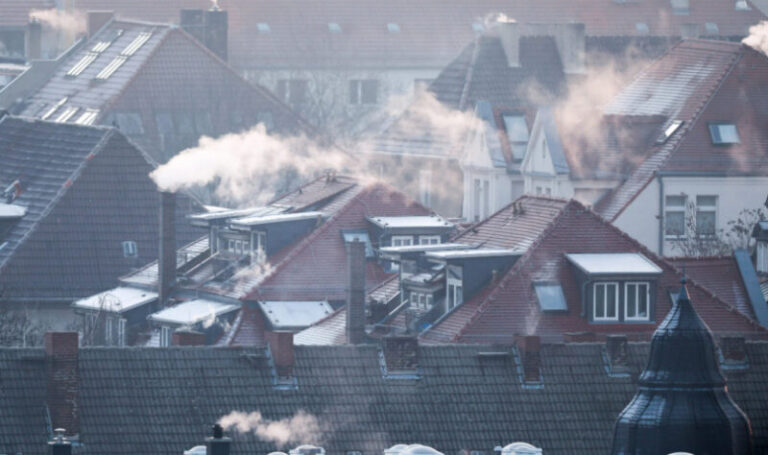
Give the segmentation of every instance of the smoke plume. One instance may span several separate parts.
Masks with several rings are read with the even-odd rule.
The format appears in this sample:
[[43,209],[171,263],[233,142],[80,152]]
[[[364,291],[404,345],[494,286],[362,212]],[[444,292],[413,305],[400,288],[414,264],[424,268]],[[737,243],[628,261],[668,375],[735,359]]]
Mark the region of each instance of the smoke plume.
[[39,21],[50,28],[56,30],[75,35],[86,32],[86,16],[81,12],[68,12],[55,9],[39,9],[30,11],[30,18]]
[[761,21],[759,24],[749,27],[749,35],[742,40],[742,43],[768,56],[768,21]]
[[300,409],[296,414],[290,417],[278,420],[265,419],[259,411],[249,413],[234,411],[224,416],[219,420],[219,424],[225,429],[233,429],[240,433],[253,433],[263,441],[274,443],[279,448],[289,445],[298,444],[317,443],[323,434],[318,418]]

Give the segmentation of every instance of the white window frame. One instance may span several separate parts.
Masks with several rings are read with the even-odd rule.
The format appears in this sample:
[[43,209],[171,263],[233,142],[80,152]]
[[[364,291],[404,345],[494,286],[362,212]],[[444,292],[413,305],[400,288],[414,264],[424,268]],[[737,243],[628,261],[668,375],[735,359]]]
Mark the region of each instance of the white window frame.
[[229,252],[234,253],[235,251],[235,240],[233,239],[228,239],[227,246],[228,253]]
[[414,240],[413,236],[409,235],[393,235],[391,238],[391,244],[393,247],[404,246],[411,246],[414,244]]
[[[624,321],[650,321],[651,306],[650,283],[646,281],[633,281],[624,283]],[[639,312],[639,300],[640,294],[639,289],[643,286],[645,286],[646,291],[646,316],[638,316]],[[635,317],[629,317],[629,302],[630,286],[635,286]]]
[[758,272],[768,272],[768,242],[762,241],[758,241],[756,249],[756,267]]
[[161,326],[160,333],[160,347],[169,347],[171,344],[171,331],[170,327],[166,326]]
[[[450,270],[446,269],[446,305],[447,311],[449,311],[463,303],[463,279],[452,277]],[[463,275],[463,269],[462,271],[462,277]]]
[[105,319],[105,345],[110,346],[114,345],[113,330],[113,325],[114,319],[108,315]]
[[[686,213],[688,201],[688,196],[683,194],[667,194],[664,199],[664,237],[667,239],[685,239],[687,232]],[[670,214],[682,214],[683,220],[683,225],[682,234],[670,234],[668,231],[667,225]],[[682,205],[669,205],[667,199],[671,197],[682,197],[683,201]]]
[[[613,322],[619,321],[619,282],[613,281],[602,281],[593,283],[592,304],[592,317],[593,321],[600,322],[608,321]],[[604,286],[605,288],[603,305],[603,312],[604,316],[600,317],[597,316],[597,290],[598,286]],[[614,309],[614,317],[608,317],[608,291],[607,293],[608,286],[612,286],[615,288]]]
[[117,345],[121,347],[125,346],[125,340],[127,320],[124,318],[118,318],[118,332]]
[[[349,98],[349,104],[354,105],[367,105],[371,106],[379,104],[380,81],[377,79],[354,79],[350,81],[349,87],[350,91]],[[364,101],[364,88],[366,84],[370,85],[375,90],[374,94],[374,102],[368,102]]]
[[441,243],[441,236],[439,235],[420,235],[418,238],[418,244],[421,245],[436,245]]
[[[697,233],[701,236],[714,237],[717,233],[717,227],[718,205],[719,199],[717,195],[696,195],[696,213],[694,214],[695,218],[696,228]],[[701,213],[712,213],[714,216],[714,222],[713,233],[705,234],[700,231],[698,215]],[[700,205],[699,198],[709,197],[714,198],[714,205]]]

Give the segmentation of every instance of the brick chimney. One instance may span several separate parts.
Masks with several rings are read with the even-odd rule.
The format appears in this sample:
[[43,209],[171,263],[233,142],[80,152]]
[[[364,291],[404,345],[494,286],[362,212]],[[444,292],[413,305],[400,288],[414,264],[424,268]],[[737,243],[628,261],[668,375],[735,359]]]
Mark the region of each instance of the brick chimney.
[[87,11],[87,29],[88,37],[91,37],[95,34],[105,25],[113,19],[114,19],[114,11]]
[[206,438],[206,455],[230,455],[231,439],[224,436],[222,427],[218,423],[212,426],[212,437]]
[[182,9],[181,12],[180,22],[181,28],[191,35],[202,44],[223,60],[226,61],[228,56],[228,13],[217,8],[213,8],[209,10],[193,9]]
[[628,340],[626,335],[607,335],[605,348],[611,374],[623,374],[629,372],[628,357]]
[[41,58],[42,50],[42,24],[36,19],[32,19],[28,24],[26,38],[26,52],[25,52],[27,61]]
[[720,338],[720,348],[722,355],[724,366],[733,365],[741,365],[745,364],[747,359],[746,348],[746,342],[744,337],[724,336]]
[[291,376],[293,371],[294,361],[294,334],[291,332],[279,332],[267,331],[266,337],[278,376]]
[[79,433],[78,407],[78,389],[79,385],[78,368],[78,332],[49,332],[44,335],[44,345],[46,360],[46,400],[51,420],[52,427],[56,429],[60,428],[65,429],[67,435],[75,435]]
[[159,226],[159,245],[158,268],[158,306],[163,307],[167,300],[174,284],[176,276],[176,241],[175,216],[176,198],[174,193],[168,192],[160,192],[160,199]]
[[523,372],[523,377],[524,383],[541,383],[540,337],[534,335],[516,336],[516,343],[519,351]]
[[365,308],[365,289],[366,271],[365,242],[354,241],[347,244],[348,271],[347,292],[347,303],[346,324],[347,342],[354,345],[363,343],[366,337],[365,328],[366,319]]
[[186,329],[178,329],[172,333],[171,340],[171,344],[174,346],[202,346],[206,344],[206,337],[204,333]]
[[520,27],[518,23],[514,22],[500,22],[496,24],[494,29],[498,35],[500,40],[506,57],[507,63],[509,67],[520,67],[519,52],[520,44]]

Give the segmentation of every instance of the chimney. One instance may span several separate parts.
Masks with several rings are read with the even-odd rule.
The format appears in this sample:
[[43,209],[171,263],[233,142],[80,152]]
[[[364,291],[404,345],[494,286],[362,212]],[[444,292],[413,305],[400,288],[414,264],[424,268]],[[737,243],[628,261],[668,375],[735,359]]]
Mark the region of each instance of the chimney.
[[516,342],[520,355],[521,362],[523,370],[523,379],[524,383],[541,383],[540,358],[540,336],[528,335],[526,336],[520,336],[516,337]]
[[411,374],[415,373],[418,367],[418,342],[416,336],[394,336],[382,338],[382,351],[387,375],[397,374]]
[[224,437],[222,427],[218,423],[212,426],[212,437],[206,438],[206,455],[230,455],[231,439],[228,437]]
[[607,335],[605,348],[607,357],[608,365],[611,374],[625,374],[629,372],[628,361],[628,341],[626,335]]
[[206,344],[206,338],[204,333],[186,329],[178,329],[172,333],[171,340],[171,344],[174,346],[202,346]]
[[26,39],[26,60],[28,61],[41,58],[42,50],[42,24],[36,19],[32,19],[28,24]]
[[276,371],[278,376],[291,376],[294,364],[294,341],[292,332],[279,332],[267,331],[266,336],[274,363]]
[[67,430],[60,428],[54,430],[56,434],[52,440],[48,442],[49,449],[48,451],[49,455],[71,455],[72,451],[72,447],[71,442],[63,435]]
[[348,271],[347,292],[347,303],[346,324],[347,342],[354,345],[362,343],[366,339],[365,326],[366,319],[365,310],[365,290],[366,270],[365,243],[356,240],[347,244]]
[[520,28],[518,23],[514,22],[500,22],[496,24],[495,29],[500,39],[506,57],[507,63],[509,67],[520,67],[519,55],[520,33]]
[[159,244],[158,269],[158,306],[163,308],[168,298],[170,292],[175,281],[177,265],[176,263],[175,218],[175,213],[176,201],[175,194],[170,192],[160,192],[160,199],[159,231],[160,235]]
[[95,34],[105,25],[109,22],[114,19],[114,11],[87,11],[87,31],[89,39]]
[[720,348],[722,355],[723,363],[724,367],[734,365],[744,365],[747,359],[745,337],[726,336],[720,337]]
[[227,50],[228,28],[228,13],[219,9],[214,8],[207,11],[199,9],[181,9],[181,28],[191,35],[202,44],[223,60],[227,60],[228,48]]
[[49,332],[44,335],[44,345],[46,360],[46,401],[51,420],[52,428],[64,428],[69,435],[79,434],[78,409],[78,332]]
[[594,342],[597,340],[595,332],[565,332],[564,335],[564,339],[566,343],[577,343]]

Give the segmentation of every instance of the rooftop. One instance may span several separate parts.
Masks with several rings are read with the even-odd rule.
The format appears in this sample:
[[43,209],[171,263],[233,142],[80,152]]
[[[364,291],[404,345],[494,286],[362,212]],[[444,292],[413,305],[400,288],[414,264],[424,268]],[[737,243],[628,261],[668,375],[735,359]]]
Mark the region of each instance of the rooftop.
[[660,267],[640,253],[597,253],[585,254],[571,253],[573,254],[565,254],[569,261],[575,265],[585,273],[595,275],[627,274],[648,275],[653,275],[663,273]]
[[335,310],[325,301],[259,301],[258,304],[273,330],[301,329],[309,326],[331,314]]
[[407,216],[385,217],[381,216],[371,217],[368,219],[374,224],[385,229],[412,228],[453,228],[454,224],[437,215],[432,215],[428,216]]
[[111,312],[123,312],[133,308],[153,301],[158,298],[158,294],[152,291],[124,286],[121,286],[77,301],[73,303],[74,308],[93,310],[101,310]]
[[198,298],[167,307],[149,316],[151,320],[158,323],[168,323],[178,325],[192,325],[220,315],[234,311],[239,309],[239,305],[227,304],[206,299]]
[[524,251],[509,249],[475,248],[477,249],[446,250],[448,251],[431,251],[426,253],[426,257],[434,259],[446,260],[459,259],[467,259],[522,255]]

